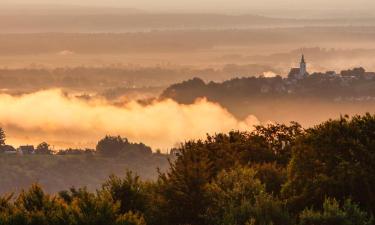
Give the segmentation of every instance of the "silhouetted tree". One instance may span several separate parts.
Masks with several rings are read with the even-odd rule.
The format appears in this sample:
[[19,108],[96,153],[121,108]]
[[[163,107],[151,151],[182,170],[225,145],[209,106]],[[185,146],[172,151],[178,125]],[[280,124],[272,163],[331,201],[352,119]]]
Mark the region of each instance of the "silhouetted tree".
[[120,203],[120,212],[125,213],[129,211],[138,212],[142,212],[145,210],[146,200],[145,194],[143,189],[143,184],[140,180],[140,176],[134,175],[131,171],[127,171],[125,177],[121,178],[114,175],[110,176],[109,180],[104,183],[102,189],[110,194],[113,200]]
[[6,145],[5,144],[6,136],[4,131],[1,127],[0,130],[0,146]]
[[295,144],[296,139],[303,134],[304,131],[300,124],[296,122],[291,122],[290,126],[282,124],[270,124],[266,126],[257,126],[255,131],[253,133],[254,136],[258,136],[264,139],[264,141],[268,146],[270,150],[274,153],[277,162],[284,165],[288,164],[291,157],[292,152],[292,148]]
[[96,151],[100,154],[108,156],[115,156],[121,153],[128,152],[132,152],[140,154],[151,154],[152,152],[151,148],[147,146],[142,143],[130,143],[127,138],[123,138],[119,136],[106,136],[106,137],[99,141],[96,147]]
[[50,145],[48,143],[44,142],[43,142],[41,143],[37,146],[37,147],[35,151],[36,154],[50,154],[53,152],[50,149]]
[[171,165],[170,170],[167,174],[163,174],[160,178],[163,184],[163,195],[166,200],[168,221],[169,224],[183,224],[200,225],[204,224],[203,213],[208,203],[205,194],[205,187],[214,175],[213,165],[206,156],[207,152],[203,150],[204,146],[203,142],[199,141],[197,142],[187,142],[179,149],[180,155],[176,161]]
[[106,136],[106,137],[99,141],[96,147],[97,152],[101,154],[111,156],[119,154],[120,152],[124,150],[125,146],[129,143],[127,139],[126,138],[122,138],[119,136]]

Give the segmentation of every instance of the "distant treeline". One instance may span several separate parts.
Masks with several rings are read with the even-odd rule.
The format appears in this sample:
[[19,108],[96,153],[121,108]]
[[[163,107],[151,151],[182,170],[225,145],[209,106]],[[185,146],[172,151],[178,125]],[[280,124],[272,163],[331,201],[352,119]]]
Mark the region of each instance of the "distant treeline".
[[367,72],[362,68],[357,68],[350,70],[343,70],[339,75],[332,71],[324,73],[313,73],[306,78],[299,80],[287,79],[280,76],[270,77],[258,76],[260,77],[250,77],[236,78],[219,83],[213,82],[205,83],[201,78],[196,78],[172,85],[162,93],[161,98],[171,98],[182,103],[191,103],[200,97],[205,97],[212,101],[221,103],[237,101],[245,99],[267,99],[279,98],[283,99],[288,98],[302,98],[311,97],[331,100],[354,97],[354,98],[363,97],[363,100],[374,100],[375,94],[375,73]]
[[61,88],[73,88],[87,90],[93,89],[98,90],[113,89],[117,87],[123,88],[146,87],[155,86],[157,87],[170,85],[172,83],[192,78],[198,74],[203,78],[209,80],[221,80],[230,78],[238,74],[250,75],[255,74],[260,74],[266,71],[273,71],[272,67],[261,65],[249,64],[247,65],[227,65],[220,69],[214,69],[210,68],[204,69],[196,69],[183,67],[167,66],[142,67],[134,65],[117,65],[98,67],[68,67],[51,69],[34,67],[17,69],[0,69],[0,88],[5,89],[17,90],[28,89],[38,89],[58,87]]
[[[211,50],[215,47],[222,46],[226,47],[231,46],[247,46],[252,48],[259,49],[252,55],[264,55],[262,49],[266,49],[273,46],[281,51],[287,46],[293,49],[297,46],[306,46],[306,43],[311,43],[312,46],[321,46],[323,42],[325,47],[332,43],[332,46],[339,41],[346,42],[350,46],[358,46],[359,41],[367,43],[371,46],[375,30],[373,26],[365,27],[361,26],[355,27],[340,26],[336,27],[330,26],[306,27],[301,26],[281,28],[274,28],[270,27],[261,29],[237,29],[237,27],[232,27],[225,29],[186,29],[166,30],[152,30],[148,32],[110,33],[82,33],[82,29],[76,33],[53,33],[49,32],[45,33],[38,32],[32,33],[23,32],[19,33],[0,34],[0,51],[3,56],[16,55],[55,54],[65,50],[68,50],[78,54],[114,54],[145,53],[190,52],[200,50]],[[2,23],[10,24],[9,22],[0,18],[0,28]],[[175,22],[173,19],[168,22]],[[284,48],[279,48],[281,44]]]
[[[309,24],[313,25],[324,24],[321,20],[302,20],[290,19],[270,18],[252,15],[231,15],[188,13],[142,13],[136,10],[133,12],[125,12],[102,8],[103,9],[87,13],[87,10],[92,10],[92,8],[77,8],[73,11],[69,11],[53,13],[46,9],[47,12],[31,13],[26,12],[22,13],[5,10],[2,13],[1,20],[7,20],[9,23],[0,22],[0,27],[3,32],[13,33],[14,32],[76,32],[118,32],[145,31],[157,29],[165,30],[166,29],[196,29],[203,28],[207,29],[212,28],[246,27],[269,26],[284,26]],[[341,24],[346,23],[337,19],[334,24]]]
[[47,225],[63,224],[118,225],[123,224],[148,225],[210,225],[215,224],[234,225],[374,225],[375,201],[374,191],[375,187],[375,115],[367,114],[363,116],[347,117],[327,121],[310,129],[303,129],[297,122],[287,125],[277,124],[256,127],[253,132],[234,132],[209,136],[204,140],[188,141],[172,151],[176,158],[170,162],[170,168],[165,172],[160,172],[158,180],[149,182],[143,181],[134,173],[126,172],[123,177],[112,176],[99,188],[93,193],[84,188],[73,188],[49,195],[38,185],[34,185],[16,195],[6,195],[0,198],[0,224],[38,224]]
[[163,171],[168,167],[168,156],[157,151],[154,154],[150,148],[142,143],[131,143],[125,138],[113,136],[107,136],[98,142],[96,149],[69,149],[53,152],[48,143],[41,143],[35,148],[29,145],[20,147],[16,149],[12,146],[6,145],[4,132],[0,129],[0,194],[14,191],[18,192],[23,188],[30,186],[33,182],[38,182],[44,186],[48,192],[54,192],[74,186],[85,186],[90,190],[95,190],[109,175],[114,174],[121,175],[128,169],[140,174],[144,180],[154,180],[158,175],[156,167]]

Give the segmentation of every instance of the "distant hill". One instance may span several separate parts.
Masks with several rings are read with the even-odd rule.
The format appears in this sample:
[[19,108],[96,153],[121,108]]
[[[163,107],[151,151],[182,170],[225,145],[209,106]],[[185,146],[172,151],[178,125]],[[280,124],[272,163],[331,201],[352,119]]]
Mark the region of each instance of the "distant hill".
[[71,15],[75,14],[79,15],[96,14],[135,14],[146,13],[143,11],[138,9],[132,8],[119,8],[109,7],[87,6],[74,5],[56,4],[12,4],[1,4],[0,11],[2,15],[21,15],[19,14],[26,15],[60,15],[58,14],[67,15]]
[[355,23],[344,20],[320,20],[304,19],[276,18],[253,15],[235,15],[215,14],[193,13],[161,13],[149,12],[131,8],[92,7],[82,6],[58,5],[1,5],[0,10],[0,33],[47,32],[117,32],[142,31],[152,29],[213,29],[275,27],[305,26],[308,25],[314,26],[333,25],[355,25]]
[[[307,127],[315,125],[323,121],[327,118],[336,117],[343,114],[353,115],[375,111],[375,73],[366,73],[360,76],[348,78],[342,77],[339,75],[331,75],[323,73],[314,73],[307,78],[300,81],[284,79],[279,76],[269,78],[263,77],[251,77],[237,78],[222,82],[211,82],[207,83],[198,78],[172,85],[162,93],[161,98],[170,98],[180,103],[187,104],[191,104],[198,98],[206,98],[210,101],[218,103],[238,118],[243,119],[250,115],[256,116],[260,121],[265,122],[274,121],[284,123],[292,121],[298,121],[302,124]],[[344,74],[350,73],[356,70],[350,70],[341,72]]]

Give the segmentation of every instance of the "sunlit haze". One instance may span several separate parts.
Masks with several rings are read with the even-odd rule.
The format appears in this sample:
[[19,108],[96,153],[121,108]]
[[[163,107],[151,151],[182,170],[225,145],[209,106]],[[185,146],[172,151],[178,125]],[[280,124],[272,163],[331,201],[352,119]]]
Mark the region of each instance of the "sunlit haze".
[[374,225],[375,208],[375,0],[0,0],[0,225],[131,225],[345,225]]
[[51,5],[55,4],[62,5],[93,6],[120,7],[140,9],[140,10],[174,12],[205,12],[248,13],[271,10],[277,11],[278,10],[292,11],[303,10],[317,10],[317,11],[338,13],[339,11],[356,10],[370,11],[374,9],[375,5],[374,1],[370,0],[333,0],[329,1],[319,0],[312,1],[290,0],[261,0],[234,0],[230,1],[226,0],[185,0],[181,1],[163,0],[140,0],[136,1],[126,0],[109,0],[105,1],[93,0],[82,0],[78,2],[71,0],[64,1],[54,0],[1,0],[0,3],[11,4],[25,4],[29,5],[38,4],[47,4]]

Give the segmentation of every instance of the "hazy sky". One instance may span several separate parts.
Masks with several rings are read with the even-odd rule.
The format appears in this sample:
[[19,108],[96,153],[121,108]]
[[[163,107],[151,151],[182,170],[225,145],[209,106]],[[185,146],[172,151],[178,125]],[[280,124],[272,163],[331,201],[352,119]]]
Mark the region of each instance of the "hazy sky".
[[304,0],[178,0],[180,1],[173,0],[104,0],[63,0],[65,1],[57,0],[0,0],[0,3],[12,3],[31,4],[35,3],[60,4],[91,5],[103,5],[113,7],[127,7],[148,10],[168,11],[172,10],[185,11],[194,11],[243,12],[249,12],[255,9],[269,9],[273,10],[278,9],[307,9],[334,10],[369,9],[375,9],[375,0],[312,0],[308,1]]

